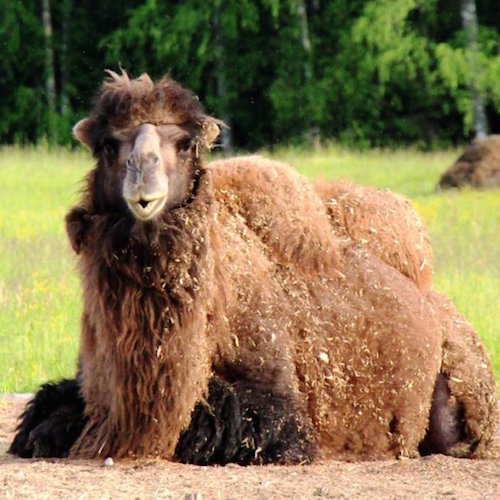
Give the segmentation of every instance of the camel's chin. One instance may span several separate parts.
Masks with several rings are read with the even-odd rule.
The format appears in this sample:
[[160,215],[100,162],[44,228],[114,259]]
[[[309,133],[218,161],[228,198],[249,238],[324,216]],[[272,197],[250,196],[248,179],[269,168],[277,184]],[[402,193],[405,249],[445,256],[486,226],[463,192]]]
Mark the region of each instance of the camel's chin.
[[142,200],[133,202],[127,200],[127,204],[130,210],[136,219],[143,221],[151,220],[157,216],[162,211],[165,206],[167,197],[165,195],[164,197],[153,200],[146,203]]

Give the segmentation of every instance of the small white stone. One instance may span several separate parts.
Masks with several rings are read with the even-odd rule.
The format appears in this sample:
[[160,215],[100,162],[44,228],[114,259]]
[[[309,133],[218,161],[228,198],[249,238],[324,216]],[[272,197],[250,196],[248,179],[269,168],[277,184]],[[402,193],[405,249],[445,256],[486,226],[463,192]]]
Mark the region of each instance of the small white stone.
[[114,464],[114,462],[112,458],[111,457],[107,457],[104,462],[104,465],[107,466],[113,466]]
[[196,492],[194,493],[186,494],[184,498],[184,500],[203,500],[202,494],[200,492]]

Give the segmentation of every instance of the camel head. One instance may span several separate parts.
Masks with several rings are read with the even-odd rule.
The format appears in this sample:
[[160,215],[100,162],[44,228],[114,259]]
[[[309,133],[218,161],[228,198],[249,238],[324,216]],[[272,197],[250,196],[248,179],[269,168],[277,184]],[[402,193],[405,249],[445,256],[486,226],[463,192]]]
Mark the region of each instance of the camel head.
[[79,121],[72,130],[76,138],[89,147],[98,161],[94,178],[94,202],[98,211],[117,212],[129,210],[136,219],[144,221],[152,219],[165,210],[169,210],[185,202],[192,193],[196,177],[202,167],[200,156],[211,147],[218,136],[221,122],[204,114],[201,105],[195,95],[167,77],[154,84],[146,73],[136,80],[131,80],[125,72],[120,75],[110,71],[110,77],[102,86],[93,111],[90,116]]

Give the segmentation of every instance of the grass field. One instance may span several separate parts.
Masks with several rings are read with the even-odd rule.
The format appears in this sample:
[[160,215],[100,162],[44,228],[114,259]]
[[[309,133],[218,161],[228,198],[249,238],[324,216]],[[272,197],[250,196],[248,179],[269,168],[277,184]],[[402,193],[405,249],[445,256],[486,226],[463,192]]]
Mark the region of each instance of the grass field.
[[[16,392],[31,391],[47,380],[73,375],[75,369],[81,306],[79,285],[75,261],[64,233],[64,214],[77,199],[81,179],[93,163],[85,151],[70,152],[63,150],[48,151],[43,148],[2,148],[0,155],[0,392]],[[390,189],[408,196],[430,229],[435,257],[435,288],[448,295],[479,332],[489,351],[497,377],[500,382],[500,191],[436,193],[434,187],[440,174],[457,157],[457,151],[426,153],[412,151],[352,153],[333,146],[316,152],[290,149],[272,152],[273,156],[290,163],[307,176],[350,179],[359,183]]]

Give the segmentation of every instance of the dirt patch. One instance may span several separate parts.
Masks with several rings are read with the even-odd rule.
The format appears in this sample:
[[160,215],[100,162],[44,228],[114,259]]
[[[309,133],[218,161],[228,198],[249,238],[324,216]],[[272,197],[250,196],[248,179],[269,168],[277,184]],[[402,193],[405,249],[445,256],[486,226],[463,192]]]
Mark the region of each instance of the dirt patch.
[[455,459],[439,455],[428,458],[355,463],[327,461],[305,466],[263,466],[243,467],[232,465],[221,467],[200,467],[155,460],[123,461],[106,467],[102,461],[66,460],[23,460],[5,454],[13,437],[16,420],[26,402],[26,398],[0,397],[0,498],[20,498],[136,499],[153,499],[164,498],[202,500],[213,499],[267,499],[362,498],[468,498],[499,499],[500,483],[500,429],[496,434],[488,460]]

